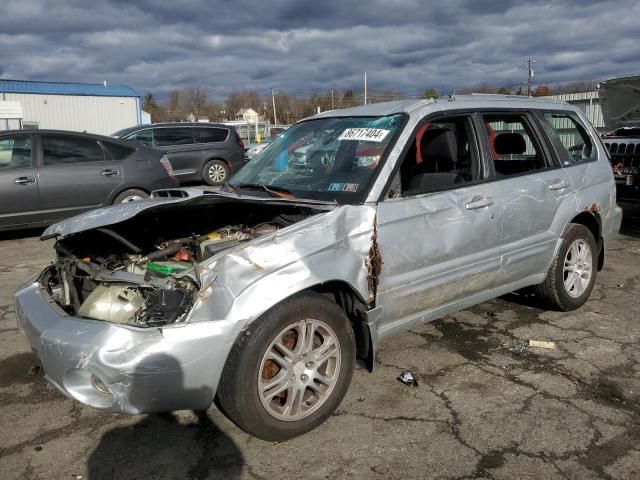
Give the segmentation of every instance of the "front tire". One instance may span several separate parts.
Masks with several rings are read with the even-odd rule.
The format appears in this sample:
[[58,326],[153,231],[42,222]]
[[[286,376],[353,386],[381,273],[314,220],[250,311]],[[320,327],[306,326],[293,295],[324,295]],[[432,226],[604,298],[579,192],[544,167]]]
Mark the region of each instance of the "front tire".
[[229,354],[218,388],[217,399],[223,412],[243,430],[261,439],[271,441],[283,441],[310,431],[326,420],[340,404],[349,387],[355,362],[355,340],[352,327],[344,312],[333,302],[315,292],[305,292],[284,301],[264,314],[243,332]]
[[228,180],[230,171],[228,165],[224,161],[215,159],[207,162],[203,169],[203,179],[208,185],[215,186],[219,186],[224,184]]
[[589,297],[594,287],[597,273],[598,255],[596,242],[592,233],[585,225],[571,223],[567,228],[564,235],[562,244],[550,267],[545,281],[536,287],[536,292],[541,298],[544,304],[552,308],[563,311],[575,310],[584,304]]

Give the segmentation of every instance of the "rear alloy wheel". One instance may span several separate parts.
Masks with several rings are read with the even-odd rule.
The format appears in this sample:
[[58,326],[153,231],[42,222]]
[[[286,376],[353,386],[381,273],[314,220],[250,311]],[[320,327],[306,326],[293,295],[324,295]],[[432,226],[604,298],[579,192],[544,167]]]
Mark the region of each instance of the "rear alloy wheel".
[[218,186],[224,184],[228,180],[229,174],[229,168],[225,162],[221,160],[210,160],[205,166],[203,170],[203,178],[206,183],[213,186]]
[[557,254],[550,267],[545,281],[536,288],[538,294],[544,303],[553,308],[563,311],[575,310],[585,303],[594,287],[597,271],[597,246],[592,232],[582,224],[569,224],[563,236],[563,241]]
[[282,441],[307,432],[319,425],[335,411],[346,393],[351,380],[355,359],[355,341],[352,327],[344,312],[332,301],[314,292],[305,292],[284,301],[260,317],[242,334],[230,352],[218,387],[217,398],[222,409],[229,418],[250,434],[269,441]]
[[113,204],[128,203],[137,201],[149,198],[149,194],[142,190],[138,189],[129,189],[122,192],[114,199]]

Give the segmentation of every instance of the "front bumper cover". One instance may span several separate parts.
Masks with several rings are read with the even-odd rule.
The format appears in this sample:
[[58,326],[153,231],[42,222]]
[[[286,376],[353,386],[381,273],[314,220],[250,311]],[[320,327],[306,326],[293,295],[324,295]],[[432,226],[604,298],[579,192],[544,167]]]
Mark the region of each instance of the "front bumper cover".
[[239,322],[221,320],[178,324],[161,328],[140,328],[69,316],[53,301],[36,279],[17,291],[15,301],[18,327],[26,334],[31,347],[42,363],[46,379],[62,393],[83,403],[100,409],[131,414],[161,412],[184,409],[205,409],[211,405],[226,358],[237,335]]

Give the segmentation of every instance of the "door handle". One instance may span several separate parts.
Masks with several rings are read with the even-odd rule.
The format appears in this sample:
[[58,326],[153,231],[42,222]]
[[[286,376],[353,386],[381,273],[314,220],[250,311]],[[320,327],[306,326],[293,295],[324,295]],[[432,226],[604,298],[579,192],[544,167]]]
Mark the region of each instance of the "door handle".
[[568,182],[567,182],[563,180],[555,181],[557,182],[548,186],[549,190],[561,190],[568,187]]
[[482,197],[474,197],[471,201],[465,204],[465,208],[468,210],[478,209],[490,206],[494,203],[490,198]]
[[101,171],[101,175],[106,176],[108,177],[117,175],[119,174],[118,170],[108,169]]
[[15,179],[14,178],[14,183],[20,185],[26,185],[33,184],[37,181],[36,180],[35,178],[27,177],[19,177]]

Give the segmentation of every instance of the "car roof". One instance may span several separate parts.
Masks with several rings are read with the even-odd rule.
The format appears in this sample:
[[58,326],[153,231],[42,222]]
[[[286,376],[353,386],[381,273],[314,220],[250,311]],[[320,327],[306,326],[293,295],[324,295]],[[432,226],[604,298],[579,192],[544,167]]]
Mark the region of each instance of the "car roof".
[[219,123],[203,122],[160,122],[158,123],[146,124],[130,127],[120,130],[121,132],[128,131],[134,131],[140,129],[150,128],[165,127],[210,127],[225,128],[229,129],[231,126]]
[[529,97],[510,95],[480,94],[469,94],[467,95],[455,95],[438,99],[414,100],[402,100],[364,105],[340,110],[335,110],[323,112],[310,118],[319,118],[345,116],[383,116],[404,113],[410,114],[419,110],[424,114],[423,110],[441,111],[448,110],[489,108],[538,109],[564,109],[574,110],[575,107],[565,102],[546,99],[538,97]]
[[98,140],[108,141],[115,142],[126,142],[127,144],[131,144],[123,140],[120,140],[110,136],[103,135],[84,132],[70,131],[66,130],[44,129],[25,129],[21,130],[14,130],[0,131],[0,135],[21,133],[22,134],[61,134],[75,136],[79,137],[92,138]]

